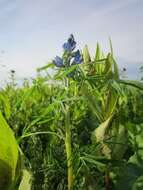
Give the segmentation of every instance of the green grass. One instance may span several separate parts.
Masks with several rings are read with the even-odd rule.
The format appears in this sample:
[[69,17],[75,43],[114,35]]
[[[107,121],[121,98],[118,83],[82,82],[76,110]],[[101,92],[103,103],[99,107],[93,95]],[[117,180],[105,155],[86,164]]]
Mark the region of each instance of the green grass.
[[[143,186],[143,152],[142,148],[143,134],[143,83],[138,81],[132,81],[120,79],[118,66],[114,58],[112,47],[110,43],[111,51],[104,57],[98,44],[95,56],[92,60],[86,45],[82,52],[83,63],[69,67],[57,68],[51,63],[39,69],[37,77],[33,81],[31,86],[27,79],[21,88],[15,85],[15,79],[13,78],[11,83],[0,91],[0,109],[3,114],[0,128],[4,130],[3,122],[5,123],[4,118],[14,133],[19,147],[19,158],[15,160],[17,167],[13,166],[16,173],[13,179],[9,181],[11,190],[21,190],[25,188],[36,190],[89,190],[142,190]],[[8,136],[8,132],[4,132],[0,141],[0,148],[2,148],[1,144],[5,144],[5,152],[10,160],[6,160],[8,165],[12,157],[7,151],[6,143],[7,139],[14,138]],[[5,160],[0,153],[0,172],[4,165]],[[49,68],[54,70],[54,74],[50,76],[48,72]],[[68,60],[64,51],[63,59]],[[3,181],[0,181],[0,187],[2,186]],[[47,75],[42,75],[44,71]],[[52,79],[55,83],[50,83]],[[15,140],[10,146],[14,145]],[[10,176],[10,171],[6,169],[9,174]]]

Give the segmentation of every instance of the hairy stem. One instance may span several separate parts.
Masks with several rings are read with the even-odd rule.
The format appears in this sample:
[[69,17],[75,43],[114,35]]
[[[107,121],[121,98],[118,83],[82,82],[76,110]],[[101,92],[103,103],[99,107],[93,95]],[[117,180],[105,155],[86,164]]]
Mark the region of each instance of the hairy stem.
[[110,190],[110,182],[109,171],[108,168],[105,174],[105,190]]
[[71,140],[71,136],[70,121],[70,115],[69,108],[70,107],[66,106],[66,115],[65,119],[66,135],[65,142],[66,150],[67,160],[68,176],[68,190],[71,190],[73,182],[73,170],[72,159],[72,155]]

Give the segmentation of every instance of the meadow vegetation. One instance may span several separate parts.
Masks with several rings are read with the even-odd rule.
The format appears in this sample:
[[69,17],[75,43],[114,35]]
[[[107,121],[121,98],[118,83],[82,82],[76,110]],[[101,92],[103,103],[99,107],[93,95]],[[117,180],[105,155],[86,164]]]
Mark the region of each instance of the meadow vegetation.
[[143,190],[143,85],[142,81],[134,81],[121,78],[117,63],[114,58],[113,49],[110,41],[110,52],[105,56],[97,43],[95,57],[91,57],[87,46],[84,47],[82,51],[76,49],[76,43],[73,35],[71,35],[66,43],[63,44],[63,53],[61,57],[56,56],[54,60],[41,68],[37,69],[37,75],[30,85],[29,79],[24,81],[21,88],[16,83],[13,71],[12,74],[12,81],[0,90],[0,190]]

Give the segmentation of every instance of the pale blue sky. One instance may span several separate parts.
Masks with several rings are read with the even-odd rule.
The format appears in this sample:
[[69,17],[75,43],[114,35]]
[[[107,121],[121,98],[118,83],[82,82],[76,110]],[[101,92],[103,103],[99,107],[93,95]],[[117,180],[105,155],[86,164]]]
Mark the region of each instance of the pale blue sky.
[[[143,63],[143,0],[66,0],[0,0],[0,76],[0,80],[6,79],[8,75],[8,71],[12,69],[16,70],[17,76],[19,80],[25,77],[29,77],[34,76],[37,67],[42,66],[50,60],[56,55],[60,55],[62,50],[62,43],[66,40],[70,33],[74,34],[79,47],[81,48],[86,44],[88,44],[93,56],[97,40],[100,44],[105,52],[109,51],[108,37],[111,36],[116,58],[122,68],[124,66],[128,68],[129,76],[136,78],[137,70]],[[3,68],[3,64],[7,66]]]

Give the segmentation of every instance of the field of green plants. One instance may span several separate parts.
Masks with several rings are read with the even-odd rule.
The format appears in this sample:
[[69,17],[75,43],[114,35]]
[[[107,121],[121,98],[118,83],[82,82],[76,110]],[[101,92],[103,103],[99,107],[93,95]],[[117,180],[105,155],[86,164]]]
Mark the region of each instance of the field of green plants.
[[16,79],[12,70],[11,81],[4,87],[0,89],[0,190],[143,190],[143,85],[142,80],[138,81],[128,80],[121,77],[116,61],[115,61],[111,42],[109,43],[110,51],[107,55],[104,55],[98,43],[96,49],[95,56],[92,58],[86,45],[81,52],[78,48],[73,35],[71,34],[67,41],[63,45],[62,57],[56,56],[55,59],[43,67],[37,69],[37,76],[32,80],[32,84],[28,79],[24,81],[22,87],[16,84]]

